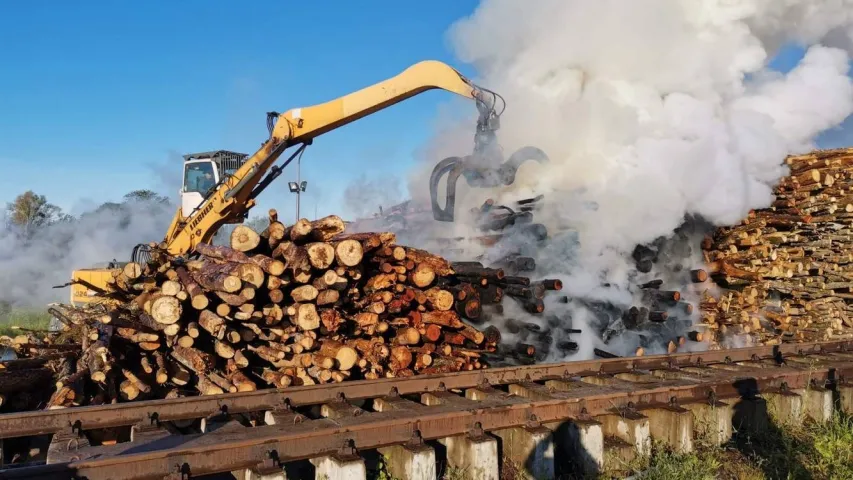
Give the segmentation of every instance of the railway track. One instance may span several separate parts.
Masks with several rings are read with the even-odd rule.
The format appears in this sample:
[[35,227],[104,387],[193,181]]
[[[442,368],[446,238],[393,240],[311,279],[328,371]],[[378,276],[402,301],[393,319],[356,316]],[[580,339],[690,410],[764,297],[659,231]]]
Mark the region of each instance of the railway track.
[[[829,418],[835,408],[853,410],[853,341],[844,341],[538,365],[284,389],[0,415],[0,433],[7,463],[0,465],[0,479],[181,479],[223,474],[245,479],[302,478],[362,478],[377,452],[386,455],[388,467],[398,479],[436,478],[436,463],[464,468],[472,478],[498,478],[498,469],[511,465],[540,478],[553,478],[564,471],[596,471],[648,452],[652,438],[681,450],[692,450],[695,435],[709,435],[721,444],[731,437],[733,428],[759,428],[767,422],[767,410],[786,422],[807,416],[820,422]],[[16,453],[30,462],[9,463]]]

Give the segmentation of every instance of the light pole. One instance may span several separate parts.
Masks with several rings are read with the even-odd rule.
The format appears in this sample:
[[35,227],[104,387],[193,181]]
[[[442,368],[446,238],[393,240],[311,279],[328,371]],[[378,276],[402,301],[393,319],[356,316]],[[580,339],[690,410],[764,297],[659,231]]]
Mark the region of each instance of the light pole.
[[297,194],[296,207],[296,221],[300,220],[300,203],[301,193],[306,191],[307,185],[307,181],[301,181],[301,156],[297,161],[297,182],[289,182],[288,184],[290,192]]

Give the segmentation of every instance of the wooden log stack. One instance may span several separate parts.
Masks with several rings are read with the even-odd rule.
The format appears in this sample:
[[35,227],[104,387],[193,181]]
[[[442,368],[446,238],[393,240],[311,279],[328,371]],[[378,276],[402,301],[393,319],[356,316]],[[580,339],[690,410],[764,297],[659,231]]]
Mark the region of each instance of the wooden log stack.
[[[521,301],[532,312],[542,312],[544,292],[559,289],[559,281],[531,282],[525,277],[507,277],[501,269],[493,269],[471,262],[454,264],[428,251],[397,245],[394,233],[344,233],[345,224],[337,215],[285,226],[271,209],[269,227],[261,233],[241,224],[233,230],[229,246],[201,244],[189,258],[171,256],[155,247],[148,265],[129,263],[114,275],[108,301],[83,307],[58,306],[52,311],[62,322],[80,333],[64,350],[77,352],[57,374],[55,390],[47,404],[48,408],[272,388],[487,368],[490,360],[505,354],[506,348],[499,348],[500,334],[493,328],[478,329],[493,307],[499,307],[505,294]],[[43,355],[45,350],[31,348],[29,354]]]
[[739,225],[718,229],[702,242],[707,267],[720,291],[706,291],[700,305],[704,321],[719,340],[729,333],[742,333],[751,343],[776,344],[782,342],[853,338],[853,148],[815,152],[785,159],[791,173],[775,189],[776,198],[771,207],[753,211]]

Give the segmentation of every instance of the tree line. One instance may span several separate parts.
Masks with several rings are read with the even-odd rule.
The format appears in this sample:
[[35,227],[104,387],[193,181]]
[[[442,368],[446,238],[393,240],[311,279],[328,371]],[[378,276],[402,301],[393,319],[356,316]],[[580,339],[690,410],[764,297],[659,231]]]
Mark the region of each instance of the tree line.
[[[44,228],[59,224],[74,222],[77,218],[62,211],[60,207],[49,202],[45,195],[36,194],[33,190],[29,190],[17,196],[12,202],[7,203],[5,211],[5,227],[26,239],[30,238]],[[150,202],[159,205],[166,206],[170,204],[169,199],[149,190],[133,190],[124,196],[122,202],[105,202],[95,209],[79,215],[81,219],[88,216],[101,214],[105,212],[126,213],[129,205],[133,203],[146,203]]]
[[[31,238],[44,228],[64,223],[69,223],[89,217],[112,213],[123,216],[119,227],[126,226],[130,221],[133,205],[144,204],[166,208],[175,208],[169,199],[150,190],[141,189],[132,191],[124,195],[121,202],[105,202],[93,210],[82,213],[78,218],[66,213],[58,206],[49,202],[45,195],[41,195],[29,190],[19,195],[11,202],[7,203],[5,211],[5,225],[6,229],[15,233],[25,240]],[[213,242],[226,244],[234,225],[223,225],[215,236]],[[259,230],[265,229],[268,224],[267,216],[258,216],[246,220],[245,224]]]

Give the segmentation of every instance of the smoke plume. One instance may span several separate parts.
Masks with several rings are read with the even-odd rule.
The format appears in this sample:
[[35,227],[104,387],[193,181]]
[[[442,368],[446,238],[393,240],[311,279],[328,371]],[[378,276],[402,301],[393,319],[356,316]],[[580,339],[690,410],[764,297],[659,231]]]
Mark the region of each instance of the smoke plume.
[[55,289],[51,287],[65,284],[70,281],[73,270],[85,268],[104,267],[111,261],[128,262],[135,244],[161,240],[174,212],[173,205],[156,202],[127,201],[121,204],[111,204],[111,208],[102,208],[85,213],[70,221],[54,224],[40,229],[30,239],[25,239],[12,228],[0,229],[0,301],[19,307],[44,308],[47,302],[69,302],[70,287]]
[[[553,239],[537,264],[547,264],[547,274],[563,279],[566,293],[630,306],[629,285],[638,280],[629,254],[634,247],[671,234],[690,215],[719,226],[737,223],[752,209],[770,206],[773,187],[785,173],[784,156],[812,149],[817,135],[842,123],[853,111],[853,84],[848,76],[853,26],[853,0],[745,0],[737,2],[718,0],[543,0],[534,2],[483,0],[473,14],[453,25],[448,34],[459,58],[477,68],[477,83],[501,93],[507,104],[498,137],[507,155],[526,144],[542,148],[552,159],[548,165],[524,164],[513,185],[496,191],[468,189],[460,180],[456,211],[460,213],[490,197],[499,203],[544,193],[547,210],[536,218],[554,232],[569,226],[577,235],[565,240]],[[420,202],[427,198],[424,179],[439,158],[471,152],[472,120],[439,133],[426,150],[433,156],[412,175],[410,190]],[[794,42],[807,48],[804,58],[787,75],[770,70],[767,65],[783,45]],[[579,355],[588,357],[600,338],[583,338]],[[701,266],[701,256],[695,252],[683,252],[685,267]],[[584,324],[589,311],[572,311],[573,321]]]
[[402,201],[404,197],[400,187],[402,182],[398,179],[391,176],[379,178],[369,178],[363,174],[348,184],[343,193],[343,214],[352,219],[367,218],[378,212],[382,208],[386,208]]

